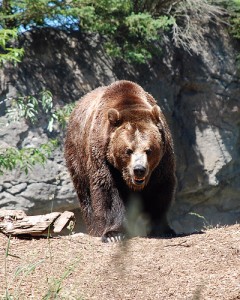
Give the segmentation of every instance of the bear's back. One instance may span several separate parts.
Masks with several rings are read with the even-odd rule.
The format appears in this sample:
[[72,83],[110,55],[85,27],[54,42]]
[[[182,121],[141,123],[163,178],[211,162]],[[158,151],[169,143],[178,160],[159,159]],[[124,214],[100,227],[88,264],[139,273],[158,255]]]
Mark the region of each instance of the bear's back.
[[108,86],[104,91],[104,93],[102,96],[102,100],[105,102],[106,108],[114,108],[120,111],[125,109],[138,108],[147,109],[151,109],[153,105],[157,102],[148,94],[137,84],[130,81],[122,80],[121,81],[117,81]]

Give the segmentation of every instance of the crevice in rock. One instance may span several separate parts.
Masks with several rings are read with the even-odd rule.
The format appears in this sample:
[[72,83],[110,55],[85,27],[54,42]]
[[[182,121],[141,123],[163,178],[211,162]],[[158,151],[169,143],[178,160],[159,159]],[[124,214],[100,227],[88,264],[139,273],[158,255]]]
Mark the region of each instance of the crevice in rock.
[[26,137],[28,136],[29,132],[29,127],[27,130],[20,133],[19,136],[20,139],[16,146],[19,150],[20,149],[22,148],[22,145]]

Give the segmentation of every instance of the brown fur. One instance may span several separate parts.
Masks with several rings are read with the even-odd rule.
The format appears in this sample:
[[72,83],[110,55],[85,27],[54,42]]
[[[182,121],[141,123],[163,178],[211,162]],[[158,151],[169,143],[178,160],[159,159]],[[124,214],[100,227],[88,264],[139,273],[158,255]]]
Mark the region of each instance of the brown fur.
[[[124,225],[126,221],[126,206],[131,191],[135,191],[141,196],[143,209],[150,219],[151,229],[150,235],[157,236],[163,233],[174,233],[167,224],[166,213],[174,197],[175,185],[175,162],[171,135],[165,119],[154,98],[143,90],[139,85],[129,81],[118,81],[106,87],[101,87],[89,93],[81,99],[70,118],[65,144],[65,159],[79,199],[81,208],[89,233],[93,235],[102,236],[103,240],[111,233],[119,233],[124,231]],[[145,165],[145,175],[136,175],[136,166]]]

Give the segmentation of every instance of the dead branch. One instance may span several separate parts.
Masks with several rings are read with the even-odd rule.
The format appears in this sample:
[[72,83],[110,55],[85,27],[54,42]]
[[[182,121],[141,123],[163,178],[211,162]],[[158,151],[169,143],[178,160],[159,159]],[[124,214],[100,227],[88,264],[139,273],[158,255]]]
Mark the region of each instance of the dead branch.
[[1,232],[7,235],[20,236],[26,235],[29,236],[51,236],[58,233],[62,232],[62,230],[66,228],[71,221],[75,222],[74,213],[67,211],[62,213],[58,212],[53,212],[45,215],[27,216],[24,211],[20,210],[0,210],[0,232]]

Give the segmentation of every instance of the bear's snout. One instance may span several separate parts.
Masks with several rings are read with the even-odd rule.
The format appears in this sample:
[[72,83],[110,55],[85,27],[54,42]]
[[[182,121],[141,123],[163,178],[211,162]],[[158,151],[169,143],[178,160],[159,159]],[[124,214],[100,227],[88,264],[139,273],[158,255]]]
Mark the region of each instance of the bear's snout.
[[132,176],[132,183],[135,187],[138,186],[142,189],[145,186],[146,182],[146,178],[148,175],[148,165],[147,156],[144,152],[144,154],[140,153],[134,153],[132,156],[132,172],[131,170]]
[[145,175],[146,171],[146,167],[142,165],[139,164],[135,166],[133,170],[134,171],[134,175],[138,178],[143,178]]
[[137,164],[139,165],[136,165],[133,169],[134,177],[133,182],[134,184],[139,186],[144,184],[145,182],[145,178],[147,170],[143,165]]

